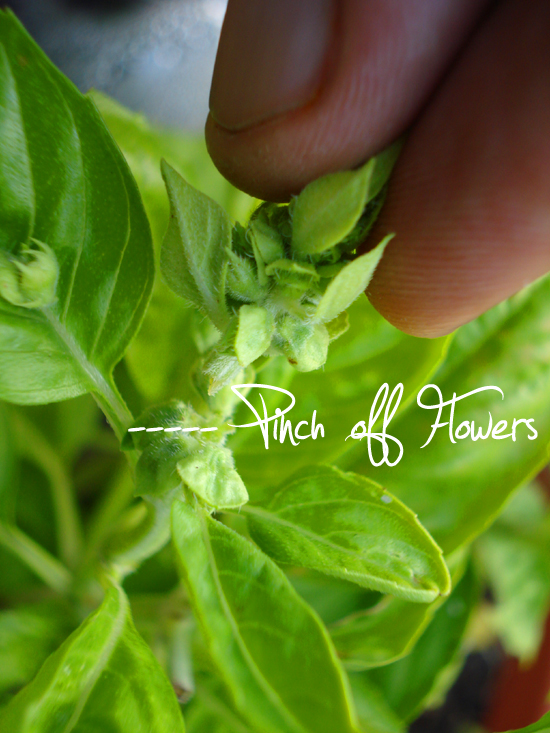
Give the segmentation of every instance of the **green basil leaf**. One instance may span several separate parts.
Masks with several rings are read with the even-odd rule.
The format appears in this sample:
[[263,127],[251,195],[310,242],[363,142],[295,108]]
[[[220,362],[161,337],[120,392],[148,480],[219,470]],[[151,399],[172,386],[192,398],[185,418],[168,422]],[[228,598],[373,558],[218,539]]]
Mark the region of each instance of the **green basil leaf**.
[[354,716],[346,682],[322,624],[292,588],[282,571],[248,541],[198,509],[177,500],[173,506],[172,532],[184,580],[198,621],[202,629],[211,657],[232,697],[236,709],[252,727],[266,733],[326,733],[354,731]]
[[20,261],[32,238],[48,245],[50,259],[58,271],[55,302],[38,307],[21,307],[0,297],[0,396],[21,403],[41,403],[65,399],[88,391],[111,392],[110,375],[139,326],[150,296],[154,267],[149,225],[134,181],[123,158],[91,102],[55,69],[10,12],[0,13],[0,180],[4,193],[0,207],[0,249],[10,261]]
[[367,731],[376,731],[376,733],[405,733],[405,725],[393,711],[385,700],[381,691],[370,681],[366,675],[350,674],[350,682],[357,708],[362,730]]
[[[517,441],[488,439],[450,441],[448,428],[439,429],[431,443],[420,451],[420,446],[428,440],[435,415],[433,411],[413,406],[394,423],[390,432],[403,443],[404,457],[398,466],[373,468],[365,455],[345,465],[360,473],[366,472],[417,512],[423,524],[447,554],[470,541],[483,531],[499,512],[512,491],[535,474],[547,463],[550,438],[550,413],[547,408],[550,397],[550,362],[548,358],[548,343],[550,331],[550,277],[546,276],[527,290],[460,329],[449,355],[452,366],[445,370],[441,379],[436,375],[433,380],[440,388],[445,401],[483,386],[497,386],[504,392],[504,399],[494,391],[481,392],[457,403],[454,418],[455,429],[464,421],[474,421],[476,434],[481,428],[486,435],[490,411],[493,426],[505,419],[510,433],[514,418],[533,419],[539,437],[530,441],[525,425],[518,426]],[[431,398],[428,394],[423,398],[429,402]]]
[[[329,630],[338,654],[348,669],[356,671],[362,671],[394,662],[409,653],[431,620],[438,607],[446,600],[442,596],[432,603],[423,605],[388,596],[374,606],[370,604],[362,610],[358,610],[330,626]],[[465,553],[460,551],[447,558],[452,580],[455,585],[460,581],[465,569]]]
[[[493,627],[498,634],[507,652],[525,662],[532,661],[536,655],[543,637],[544,625],[550,605],[550,514],[546,509],[544,497],[536,492],[535,486],[525,486],[515,495],[495,524],[476,541],[476,553],[481,562],[495,600],[495,606],[490,618]],[[531,510],[535,516],[525,517],[526,509]]]
[[353,260],[342,269],[330,283],[318,304],[315,314],[315,318],[323,322],[328,322],[334,319],[354,302],[367,287],[382,256],[386,246],[394,235],[387,235],[377,247]]
[[344,239],[353,229],[360,217],[369,198],[369,185],[375,165],[372,159],[357,171],[343,171],[327,175],[308,184],[295,200],[292,219],[292,239],[291,244],[293,251],[300,255],[310,255],[325,251]]
[[188,733],[251,733],[250,729],[245,726],[238,728],[230,727],[226,721],[207,707],[194,702],[190,712],[186,716]]
[[250,727],[244,722],[234,709],[222,684],[210,675],[199,671],[196,677],[196,690],[192,700],[185,714],[186,722],[186,730],[190,733],[254,733]]
[[449,668],[457,658],[472,611],[479,598],[480,586],[471,564],[448,599],[440,606],[410,654],[397,662],[369,671],[366,676],[382,690],[384,698],[399,717],[410,722],[420,712],[424,702],[432,692],[438,688],[438,682],[445,676],[445,686],[449,687],[455,677],[448,674]]
[[86,620],[45,663],[34,680],[15,697],[0,715],[0,727],[14,733],[44,733],[75,732],[106,729],[132,733],[165,733],[171,731],[183,733],[184,725],[173,689],[151,651],[135,630],[126,597],[120,588],[111,587],[107,592],[101,607]]
[[292,250],[301,255],[310,255],[326,251],[349,236],[360,219],[367,204],[378,196],[387,181],[401,149],[401,141],[398,141],[356,171],[347,171],[330,174],[308,184],[293,203],[292,228]]
[[385,149],[374,158],[375,164],[374,170],[369,185],[369,197],[373,198],[379,194],[387,182],[401,152],[404,142],[403,138],[400,138]]
[[414,645],[433,615],[437,603],[427,605],[408,602],[401,599],[387,597],[372,609],[354,614],[331,627],[330,632],[339,656],[348,669],[359,671],[387,664],[407,654]]
[[281,232],[270,224],[264,210],[260,209],[253,219],[249,222],[248,229],[249,235],[253,241],[262,261],[268,266],[273,263],[284,258],[284,247]]
[[298,255],[310,255],[323,252],[345,239],[350,234],[361,217],[366,205],[380,193],[390,174],[401,148],[401,141],[391,146],[357,170],[333,173],[316,180],[307,185],[294,202],[292,220],[292,248]]
[[330,342],[339,338],[345,333],[346,333],[350,326],[348,313],[344,310],[335,318],[325,324],[329,335]]
[[232,224],[227,214],[217,203],[190,185],[167,163],[162,161],[162,171],[170,201],[171,217],[161,250],[161,270],[168,285],[175,293],[206,314],[218,328],[223,329],[228,320],[225,298],[225,281],[228,259],[226,249],[230,248]]
[[22,606],[0,612],[0,696],[12,690],[17,690],[30,682],[44,661],[63,641],[72,629],[67,607],[50,602]]
[[[169,222],[170,208],[160,168],[161,159],[165,158],[180,171],[192,185],[203,190],[236,218],[244,218],[252,208],[253,199],[233,187],[217,170],[208,155],[203,136],[155,127],[149,124],[143,116],[132,112],[100,93],[95,91],[91,93],[111,133],[121,148],[137,181],[152,228],[156,250],[160,253],[161,243]],[[189,374],[200,354],[194,339],[199,314],[190,308],[157,276],[150,304],[141,327],[126,354],[125,360],[136,386],[150,404],[160,403],[174,397],[190,401],[194,396]]]
[[246,506],[242,508],[248,519],[251,536],[260,547],[277,562],[311,569],[345,579],[366,587],[412,601],[427,603],[450,591],[450,576],[439,549],[411,511],[375,483],[359,475],[344,473],[333,467],[318,466],[299,471],[264,505]]
[[160,247],[169,219],[169,205],[160,169],[160,162],[163,157],[180,172],[191,185],[202,190],[226,210],[234,220],[246,221],[257,201],[234,187],[219,173],[207,151],[204,135],[152,125],[143,115],[131,111],[100,92],[93,90],[89,94],[99,109],[111,133],[124,154],[140,189],[152,227],[155,241]]
[[333,624],[342,619],[356,612],[376,606],[383,597],[381,593],[363,588],[354,583],[321,573],[297,567],[285,569],[286,574],[294,588],[300,595],[317,613],[325,625]]

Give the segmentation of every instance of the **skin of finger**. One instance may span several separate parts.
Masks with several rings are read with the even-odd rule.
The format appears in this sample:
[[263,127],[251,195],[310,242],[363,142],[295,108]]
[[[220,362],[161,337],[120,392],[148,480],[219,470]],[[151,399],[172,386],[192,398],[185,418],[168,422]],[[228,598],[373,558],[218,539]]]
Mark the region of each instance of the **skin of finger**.
[[245,130],[232,132],[222,129],[210,116],[205,129],[209,152],[221,172],[238,187],[260,198],[282,202],[297,193],[310,181],[326,173],[356,166],[400,135],[415,117],[438,82],[486,4],[486,0],[338,0],[332,44],[326,60],[323,80],[316,96],[306,106]]
[[550,41],[550,4],[545,0],[509,0],[499,5],[479,30],[412,131],[396,168],[383,213],[371,241],[372,245],[389,230],[396,233],[368,288],[368,295],[375,307],[396,326],[412,335],[434,337],[454,330],[550,270]]
[[[210,95],[210,115],[223,127],[233,130],[246,128],[265,119],[277,115],[301,105],[314,98],[323,76],[324,59],[331,42],[335,13],[334,0],[264,0],[252,3],[248,0],[231,0],[227,8],[217,52]],[[217,115],[221,109],[221,120]]]

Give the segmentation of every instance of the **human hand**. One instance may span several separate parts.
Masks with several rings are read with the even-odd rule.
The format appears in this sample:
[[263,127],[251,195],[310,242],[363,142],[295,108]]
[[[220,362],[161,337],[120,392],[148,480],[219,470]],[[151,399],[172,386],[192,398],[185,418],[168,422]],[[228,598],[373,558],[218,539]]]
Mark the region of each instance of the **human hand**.
[[207,143],[215,163],[230,180],[249,193],[268,200],[283,201],[320,175],[356,166],[411,128],[374,235],[377,240],[390,231],[397,232],[367,289],[372,303],[389,321],[410,334],[433,337],[450,332],[550,270],[550,3],[544,0],[310,0],[230,0],[218,50],[211,94],[211,113],[206,126]]

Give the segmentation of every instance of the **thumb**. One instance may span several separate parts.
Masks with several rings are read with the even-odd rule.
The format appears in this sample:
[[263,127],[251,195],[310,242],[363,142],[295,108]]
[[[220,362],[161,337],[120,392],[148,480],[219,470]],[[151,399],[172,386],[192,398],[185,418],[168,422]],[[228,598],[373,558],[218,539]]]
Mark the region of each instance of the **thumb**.
[[248,193],[269,200],[284,200],[301,190],[309,181],[331,171],[352,168],[394,140],[411,123],[448,66],[487,0],[320,0],[229,0],[215,65],[210,100],[211,112],[206,129],[207,143],[214,162],[226,177]]

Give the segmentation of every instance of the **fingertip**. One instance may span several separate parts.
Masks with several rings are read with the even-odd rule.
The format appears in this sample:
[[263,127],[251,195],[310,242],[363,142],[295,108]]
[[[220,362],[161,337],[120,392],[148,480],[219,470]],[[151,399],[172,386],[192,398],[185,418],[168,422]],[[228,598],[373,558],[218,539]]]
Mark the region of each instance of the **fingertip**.
[[[214,74],[212,110],[206,128],[207,144],[215,164],[236,185],[252,195],[268,200],[281,201],[300,191],[308,182],[326,173],[355,167],[390,143],[406,129],[429,96],[487,0],[410,0],[405,4],[400,0],[340,0],[337,5],[337,21],[333,20],[333,4],[323,1],[313,13],[313,23],[306,22],[317,1],[304,3],[300,24],[303,43],[292,28],[292,44],[283,36],[290,33],[288,23],[274,20],[272,25],[283,38],[277,43],[255,43],[246,51],[247,82],[231,71],[239,54],[238,23],[234,22],[235,10],[254,14],[246,0],[230,0]],[[310,47],[316,64],[302,63],[304,74],[296,76],[295,64],[285,63],[291,56],[291,47],[298,56]],[[284,14],[289,1],[269,0],[270,12]],[[254,23],[246,21],[247,35],[253,35]],[[280,48],[280,61],[266,62]],[[259,99],[256,90],[264,87],[269,90]],[[295,73],[294,81],[280,78]],[[234,87],[238,93],[231,102]],[[231,63],[223,63],[231,55]]]

